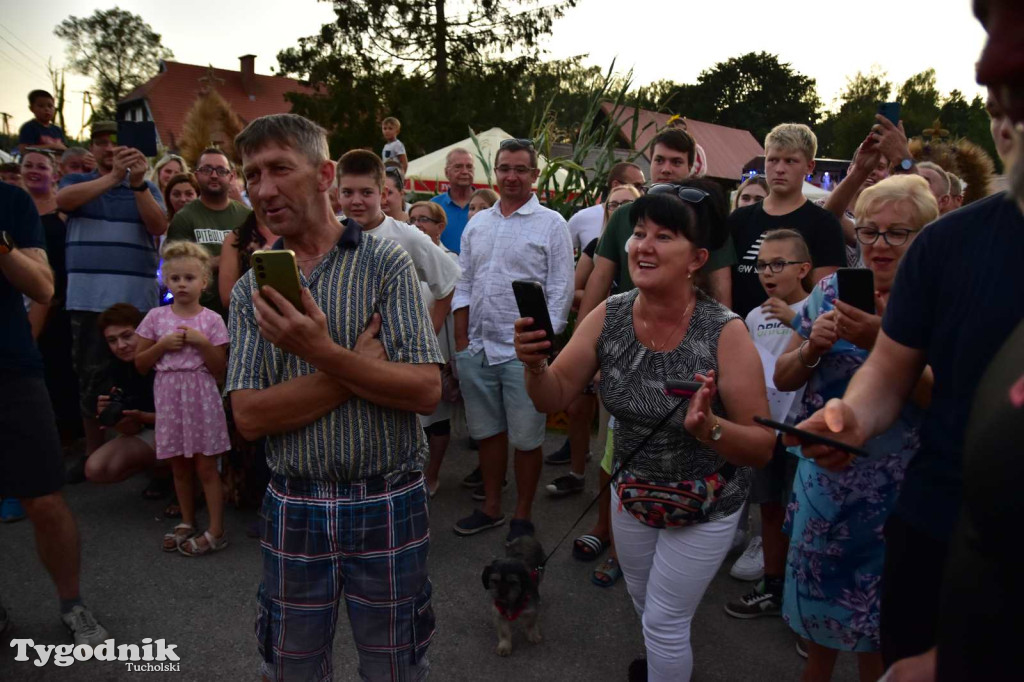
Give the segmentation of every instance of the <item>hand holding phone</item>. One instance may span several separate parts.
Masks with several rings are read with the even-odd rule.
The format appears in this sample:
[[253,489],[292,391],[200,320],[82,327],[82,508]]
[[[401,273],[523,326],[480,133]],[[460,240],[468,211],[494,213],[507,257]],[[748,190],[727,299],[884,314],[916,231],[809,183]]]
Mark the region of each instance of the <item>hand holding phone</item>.
[[276,250],[255,250],[252,255],[252,263],[256,284],[261,290],[263,286],[269,286],[279,293],[300,312],[304,312],[304,306],[302,302],[302,287],[294,252],[286,249]]
[[841,470],[850,464],[855,457],[869,455],[866,451],[850,443],[862,443],[865,439],[859,428],[856,417],[851,408],[840,399],[832,399],[819,411],[797,426],[785,424],[761,417],[754,417],[755,422],[775,429],[783,433],[783,443],[788,446],[800,445],[805,456],[824,468],[835,471]]
[[542,287],[538,282],[521,280],[512,281],[513,290],[521,318],[533,318],[533,323],[523,330],[529,332],[544,331],[545,335],[539,340],[547,340],[550,345],[542,351],[550,358],[554,353],[554,341],[555,337]]
[[691,397],[705,385],[701,382],[697,381],[687,381],[676,379],[666,379],[664,389],[665,394],[676,397],[687,398]]
[[879,103],[877,113],[883,116],[890,121],[893,125],[898,126],[900,121],[901,113],[901,102],[885,102],[883,103]]

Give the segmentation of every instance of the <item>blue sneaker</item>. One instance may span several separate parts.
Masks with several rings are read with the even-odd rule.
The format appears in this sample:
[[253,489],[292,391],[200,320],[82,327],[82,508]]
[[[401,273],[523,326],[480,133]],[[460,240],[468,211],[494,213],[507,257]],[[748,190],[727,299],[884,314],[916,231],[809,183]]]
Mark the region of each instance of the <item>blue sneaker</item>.
[[20,502],[14,498],[4,498],[0,504],[0,522],[10,523],[22,520],[27,517],[25,511]]

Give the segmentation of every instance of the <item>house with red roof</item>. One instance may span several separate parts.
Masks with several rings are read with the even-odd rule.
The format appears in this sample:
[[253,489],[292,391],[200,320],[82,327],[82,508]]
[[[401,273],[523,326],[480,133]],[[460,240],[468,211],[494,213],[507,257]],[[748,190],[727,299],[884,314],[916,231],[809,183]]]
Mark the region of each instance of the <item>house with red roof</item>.
[[162,60],[158,74],[126,95],[117,105],[117,116],[119,120],[155,122],[159,143],[172,151],[177,149],[187,115],[200,95],[213,89],[224,98],[244,123],[265,115],[291,112],[292,106],[284,94],[291,92],[314,94],[313,88],[299,80],[278,76],[255,74],[255,55],[240,56],[240,69],[235,71]]

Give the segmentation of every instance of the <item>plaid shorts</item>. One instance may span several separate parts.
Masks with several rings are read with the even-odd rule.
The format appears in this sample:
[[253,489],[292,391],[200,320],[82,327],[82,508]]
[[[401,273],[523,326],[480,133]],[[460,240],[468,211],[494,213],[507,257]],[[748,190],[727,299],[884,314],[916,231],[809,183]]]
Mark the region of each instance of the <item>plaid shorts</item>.
[[400,475],[389,482],[380,477],[352,483],[337,483],[287,478],[276,474],[268,487],[261,510],[263,575],[259,590],[256,634],[263,661],[262,673],[270,680],[331,680],[332,647],[340,602],[344,599],[359,657],[359,676],[364,680],[423,681],[428,671],[426,652],[436,627],[427,568],[429,524],[423,475],[416,472]]

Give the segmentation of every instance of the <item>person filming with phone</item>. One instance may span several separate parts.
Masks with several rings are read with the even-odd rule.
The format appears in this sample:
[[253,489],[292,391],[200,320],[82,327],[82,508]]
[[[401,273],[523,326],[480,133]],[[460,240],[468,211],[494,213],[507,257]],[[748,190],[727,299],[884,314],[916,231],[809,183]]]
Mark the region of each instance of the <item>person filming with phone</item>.
[[[266,436],[267,461],[273,475],[261,511],[263,570],[259,591],[256,632],[264,680],[331,679],[336,618],[344,598],[358,654],[360,675],[366,679],[424,679],[428,673],[427,652],[435,628],[427,566],[429,537],[426,490],[422,474],[428,444],[416,414],[432,414],[440,398],[442,358],[411,257],[395,242],[366,234],[354,220],[337,221],[328,196],[336,174],[323,128],[298,115],[278,114],[254,119],[235,139],[255,216],[279,239],[267,250],[253,255],[253,267],[234,286],[229,308],[230,355],[226,384],[237,428],[248,441]],[[274,286],[258,286],[275,253],[293,259]],[[281,292],[295,291],[298,308]]]
[[[763,466],[773,454],[774,432],[753,422],[753,416],[769,414],[761,360],[742,319],[695,287],[694,278],[726,236],[698,218],[689,204],[715,200],[698,188],[659,183],[628,207],[633,236],[627,242],[629,271],[636,288],[599,304],[577,327],[568,344],[549,367],[547,351],[551,344],[544,331],[532,331],[533,318],[515,320],[516,355],[525,366],[526,390],[538,410],[551,414],[566,408],[601,369],[600,397],[616,420],[611,505],[612,524],[620,563],[635,609],[641,617],[648,659],[633,661],[630,679],[689,681],[693,665],[689,628],[700,600],[730,548],[749,487],[751,466]],[[666,394],[665,380],[698,381],[698,390],[687,399]],[[695,510],[686,500],[701,494],[705,501]],[[656,487],[658,500],[642,493]]]
[[[908,404],[892,426],[863,445],[869,456],[854,458],[847,468],[833,472],[812,459],[802,458],[798,463],[786,525],[790,538],[781,611],[788,625],[807,642],[808,657],[804,680],[829,680],[839,651],[856,652],[862,679],[877,679],[883,672],[879,627],[879,592],[886,547],[879,539],[879,529],[893,508],[907,464],[917,450],[917,431],[930,390],[931,374],[926,372],[919,385],[920,404]],[[856,236],[875,285],[856,292],[861,279],[843,276],[865,273],[841,269],[818,283],[794,322],[796,331],[776,365],[774,380],[780,391],[805,390],[797,420],[803,420],[830,399],[843,395],[852,377],[872,352],[901,258],[926,224],[938,217],[938,206],[925,180],[914,174],[887,178],[862,191],[855,206]],[[874,311],[869,313],[849,303],[857,300]],[[821,627],[821,622],[836,623],[835,627]],[[800,448],[790,448],[794,456],[800,456]]]

